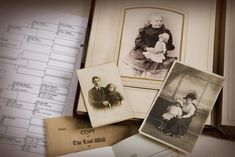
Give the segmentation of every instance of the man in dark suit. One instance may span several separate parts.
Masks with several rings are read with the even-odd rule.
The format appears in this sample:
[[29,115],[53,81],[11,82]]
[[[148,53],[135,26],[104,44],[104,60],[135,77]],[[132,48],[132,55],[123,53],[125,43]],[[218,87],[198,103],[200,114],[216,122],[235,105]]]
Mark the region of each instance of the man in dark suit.
[[90,105],[91,105],[95,108],[104,108],[109,105],[109,102],[107,100],[106,89],[104,87],[100,86],[100,81],[101,81],[99,77],[98,76],[94,76],[92,79],[92,84],[93,82],[94,86],[93,88],[89,90],[88,97],[88,98]]

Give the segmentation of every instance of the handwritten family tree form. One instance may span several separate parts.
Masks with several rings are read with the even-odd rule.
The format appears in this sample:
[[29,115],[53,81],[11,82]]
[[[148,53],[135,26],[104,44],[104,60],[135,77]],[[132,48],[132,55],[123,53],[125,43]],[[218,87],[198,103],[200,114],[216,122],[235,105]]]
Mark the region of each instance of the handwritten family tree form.
[[82,17],[54,12],[41,11],[33,12],[29,11],[19,12],[15,11],[11,12],[0,11],[0,102],[0,156],[20,156],[24,157],[31,156],[45,156],[46,150],[44,127],[43,119],[51,117],[55,117],[63,115],[71,115],[72,113],[77,85],[77,80],[75,70],[79,68],[82,56],[82,46],[84,39],[87,23],[87,19]]

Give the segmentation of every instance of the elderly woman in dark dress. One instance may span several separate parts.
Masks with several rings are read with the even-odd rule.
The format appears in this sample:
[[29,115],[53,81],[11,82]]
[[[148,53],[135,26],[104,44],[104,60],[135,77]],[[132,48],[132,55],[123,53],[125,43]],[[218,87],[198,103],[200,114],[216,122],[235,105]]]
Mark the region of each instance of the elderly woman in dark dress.
[[169,121],[165,127],[163,131],[167,133],[166,134],[171,136],[175,135],[177,137],[181,137],[185,135],[193,117],[195,114],[197,109],[195,103],[194,105],[193,100],[197,99],[197,98],[196,94],[192,93],[190,93],[185,96],[185,98],[184,96],[185,102],[182,107],[182,110],[183,112],[182,116],[174,118]]
[[[135,46],[133,50],[129,52],[127,56],[124,61],[125,64],[132,68],[132,71],[133,75],[138,77],[142,75],[145,72],[155,72],[157,68],[158,64],[158,63],[146,58],[143,54],[143,52],[150,51],[158,52],[160,53],[164,50],[157,50],[154,48],[156,44],[157,41],[159,41],[159,35],[163,33],[167,33],[169,35],[169,39],[167,43],[166,44],[166,50],[172,50],[176,47],[171,43],[173,42],[172,35],[170,31],[171,30],[166,29],[164,24],[163,22],[163,18],[161,15],[154,13],[156,14],[151,14],[148,19],[148,23],[144,28],[140,28],[139,30],[139,34],[135,40]],[[164,54],[167,55],[167,53]]]

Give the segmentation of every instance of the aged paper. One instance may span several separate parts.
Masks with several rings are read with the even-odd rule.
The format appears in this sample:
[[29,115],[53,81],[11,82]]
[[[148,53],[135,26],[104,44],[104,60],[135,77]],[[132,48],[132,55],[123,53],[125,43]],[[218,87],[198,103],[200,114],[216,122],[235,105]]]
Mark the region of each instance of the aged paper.
[[29,157],[27,156],[41,157],[45,156],[46,149],[43,119],[51,117],[55,117],[63,115],[72,115],[76,90],[77,90],[77,82],[76,69],[80,68],[81,61],[83,53],[83,47],[86,28],[88,19],[83,17],[54,11],[48,11],[27,7],[10,9],[11,5],[4,9],[1,5],[0,16],[0,108],[0,132],[1,136],[0,140],[1,156],[20,156]]
[[66,155],[60,157],[74,157],[78,156],[83,157],[99,156],[106,157],[181,157],[182,155],[178,152],[175,150],[171,148],[154,141],[147,138],[142,135],[138,134],[136,134],[113,145],[112,146],[99,148],[94,149]]
[[123,86],[117,67],[114,63],[111,63],[88,68],[77,70],[78,77],[83,95],[88,113],[91,121],[92,127],[97,127],[118,122],[129,119],[134,118],[130,103],[129,102],[125,92]]
[[[164,77],[172,62],[175,59],[211,72],[213,67],[214,38],[215,26],[216,4],[216,0],[196,1],[180,0],[182,1],[167,0],[163,1],[149,0],[129,0],[121,1],[97,0],[95,7],[91,32],[89,42],[85,67],[89,67],[115,61],[121,73],[121,77],[123,81],[124,87],[131,102],[135,118],[144,118],[157,92],[160,88],[162,83],[162,76]],[[138,40],[139,32],[146,25],[151,14],[159,14],[164,18],[163,22],[165,27],[172,36],[173,37],[168,39],[171,46],[167,46],[168,48],[167,54],[165,62],[156,66],[156,70],[153,78],[148,76],[148,74],[141,71],[137,71],[138,77],[134,76],[127,70],[131,68],[123,68],[122,64],[125,59],[132,51],[134,49],[141,45],[141,40]],[[81,95],[80,97],[78,111],[86,111],[85,104]],[[136,58],[138,58],[138,54],[143,58],[140,53],[137,53]],[[143,106],[143,97],[146,98]],[[156,43],[154,40],[149,43]],[[135,45],[136,38],[138,44]],[[148,63],[150,61],[144,60]],[[149,63],[145,65],[148,67]],[[175,48],[171,45],[173,44]]]
[[177,61],[173,65],[159,93],[156,97],[149,112],[141,126],[139,132],[144,135],[168,145],[181,151],[186,152],[192,152],[194,146],[204,126],[209,114],[211,111],[216,101],[222,87],[224,79],[223,77],[215,74],[206,72],[192,67],[184,64]]
[[[161,144],[157,143],[145,138],[144,137],[137,134],[119,142],[111,147],[106,147],[89,150],[76,153],[72,154],[65,155],[62,157],[78,157],[76,156],[83,157],[99,156],[106,157],[219,157],[224,156],[229,157],[233,157],[235,153],[235,143],[234,141],[230,141],[219,139],[214,138],[209,136],[203,136],[205,135],[200,136],[196,145],[192,153],[190,154],[185,154],[175,151],[172,149],[165,149],[168,148],[162,149],[163,147]],[[114,152],[114,147],[116,147],[115,149],[119,150]],[[131,147],[126,144],[132,144]],[[120,147],[117,149],[117,145],[118,146]]]
[[128,137],[137,132],[139,124],[131,123],[125,123],[112,125],[96,128],[92,128],[89,121],[88,121],[87,117],[83,118],[76,119],[71,117],[61,117],[57,118],[50,118],[45,120],[47,144],[47,153],[48,157],[53,157],[64,154],[76,152],[80,151],[99,147],[110,146],[122,140],[123,139]]

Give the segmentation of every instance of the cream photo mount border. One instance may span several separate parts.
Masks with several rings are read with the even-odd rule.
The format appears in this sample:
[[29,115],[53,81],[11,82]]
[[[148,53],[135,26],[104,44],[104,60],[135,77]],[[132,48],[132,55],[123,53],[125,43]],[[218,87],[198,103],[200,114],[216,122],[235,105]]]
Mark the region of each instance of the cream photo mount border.
[[[115,62],[117,65],[120,46],[122,31],[124,14],[124,10],[128,8],[142,7],[155,8],[159,8],[174,11],[184,15],[183,32],[181,47],[180,61],[186,64],[211,72],[213,67],[214,43],[215,26],[216,0],[198,1],[191,1],[183,0],[179,2],[176,2],[172,0],[162,1],[148,0],[144,1],[140,0],[128,0],[120,2],[121,1],[97,0],[95,5],[90,34],[89,39],[89,43],[86,55],[85,67],[95,66],[107,63]],[[123,84],[125,84],[125,88],[136,117],[143,119],[157,92],[160,88],[163,82],[164,81],[148,80],[141,80],[142,84],[138,84],[131,79],[122,77]],[[82,94],[80,93],[77,111],[79,113],[87,112]],[[202,34],[204,34],[204,38],[200,39]],[[201,12],[198,12],[198,8],[200,8]],[[141,86],[144,81],[144,87]],[[129,83],[127,86],[125,82]],[[144,103],[143,101],[144,96]]]
[[[186,52],[185,52],[187,32],[188,20],[188,15],[189,14],[184,11],[179,9],[166,7],[164,6],[154,7],[150,5],[127,5],[129,6],[120,7],[120,9],[114,11],[120,12],[118,17],[119,25],[118,30],[116,30],[117,34],[116,38],[115,39],[115,48],[113,54],[113,62],[114,62],[118,65],[120,54],[121,44],[123,36],[123,32],[126,14],[127,10],[138,9],[153,9],[162,10],[166,12],[174,13],[179,15],[182,16],[181,36],[180,41],[180,48],[179,56],[177,60],[180,61],[184,62]],[[160,89],[161,86],[163,82],[163,80],[154,79],[148,78],[139,78],[135,77],[121,76],[123,83],[125,87],[134,88],[140,88],[153,90]],[[100,11],[101,8],[97,8],[98,15],[93,21],[92,27],[94,28],[91,33],[90,42],[89,44],[91,45],[90,50],[87,51],[92,53],[87,54],[86,62],[85,67],[89,67],[91,64],[91,59],[92,61],[94,51],[97,29],[99,26]]]

